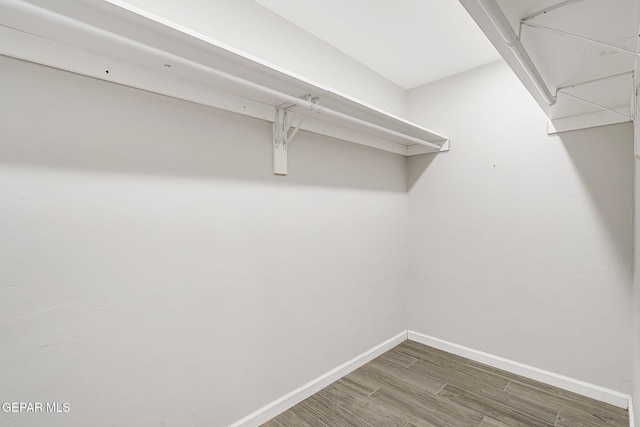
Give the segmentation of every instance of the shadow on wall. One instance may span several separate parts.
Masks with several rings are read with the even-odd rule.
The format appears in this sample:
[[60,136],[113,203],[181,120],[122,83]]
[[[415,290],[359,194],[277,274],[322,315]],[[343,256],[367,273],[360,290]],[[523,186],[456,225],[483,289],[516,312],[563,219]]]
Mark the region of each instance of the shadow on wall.
[[439,156],[446,156],[449,152],[442,152],[444,153],[432,154],[425,154],[411,157],[412,167],[407,167],[407,191],[411,190],[415,184],[435,159]]
[[[633,129],[631,124],[625,124],[561,133],[559,137],[587,189],[598,214],[609,234],[611,243],[615,248],[622,264],[627,269],[630,281],[632,276],[633,248]],[[612,129],[615,126],[615,138],[611,139]],[[619,204],[622,199],[624,204]]]
[[307,185],[343,187],[398,192],[406,191],[405,159],[401,156],[301,131],[292,144],[289,154],[289,177],[272,176],[271,124],[242,116],[42,66],[0,56],[0,66],[4,74],[0,84],[2,115],[0,119],[1,164],[73,170],[203,178],[225,178],[237,180],[254,180],[269,183],[277,181],[278,185]]

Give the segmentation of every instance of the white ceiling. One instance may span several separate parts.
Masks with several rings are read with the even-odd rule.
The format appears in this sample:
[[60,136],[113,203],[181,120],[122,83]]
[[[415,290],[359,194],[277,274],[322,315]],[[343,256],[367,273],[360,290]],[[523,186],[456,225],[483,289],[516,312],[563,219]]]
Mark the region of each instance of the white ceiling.
[[405,89],[408,89],[500,59],[499,54],[458,1],[453,0],[284,0],[254,0],[306,31],[323,40]]

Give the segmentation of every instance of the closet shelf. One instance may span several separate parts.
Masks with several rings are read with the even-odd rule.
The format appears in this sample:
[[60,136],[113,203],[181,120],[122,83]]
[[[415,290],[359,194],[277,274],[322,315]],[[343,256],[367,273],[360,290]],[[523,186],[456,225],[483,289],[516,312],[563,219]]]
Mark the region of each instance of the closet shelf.
[[621,0],[614,2],[584,2],[573,0],[515,2],[507,0],[459,0],[525,86],[549,118],[548,134],[634,121],[637,113],[636,89],[638,85],[638,24],[640,17],[640,3],[636,0]]
[[448,138],[334,90],[277,67],[203,35],[116,0],[58,0],[54,2],[46,0],[0,0],[0,54],[127,86],[237,113],[274,123],[278,122],[278,110],[284,109],[289,117],[297,117],[300,129],[407,156],[448,150]]

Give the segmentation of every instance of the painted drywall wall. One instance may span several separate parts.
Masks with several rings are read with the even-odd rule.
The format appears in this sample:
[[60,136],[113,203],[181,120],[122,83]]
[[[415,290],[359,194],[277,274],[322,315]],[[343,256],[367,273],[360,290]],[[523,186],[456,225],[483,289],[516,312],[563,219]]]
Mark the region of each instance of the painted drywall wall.
[[252,0],[185,0],[178,2],[167,0],[126,0],[129,4],[196,31],[277,66],[285,69],[318,83],[402,117],[406,116],[405,93],[403,89],[324,41],[314,36]]
[[633,156],[631,124],[624,124],[566,133],[551,137],[546,135],[546,117],[504,62],[497,62],[409,91],[408,103],[412,121],[426,122],[451,138],[451,151],[437,156],[425,155],[409,159],[409,329],[624,393],[631,393],[631,351],[629,341],[631,320]]
[[[634,162],[635,177],[634,196],[634,267],[633,294],[632,300],[633,320],[633,324],[631,333],[631,337],[633,361],[633,410],[635,421],[635,426],[640,426],[640,158],[636,154]],[[636,147],[640,147],[640,126],[636,121],[634,134]]]
[[271,124],[11,59],[0,57],[3,77],[0,81],[0,242],[0,402],[69,402],[69,414],[0,414],[0,424],[13,426],[126,425],[224,426],[235,421],[406,329],[405,299],[407,195],[404,157],[301,132],[289,150],[289,177],[271,175]]

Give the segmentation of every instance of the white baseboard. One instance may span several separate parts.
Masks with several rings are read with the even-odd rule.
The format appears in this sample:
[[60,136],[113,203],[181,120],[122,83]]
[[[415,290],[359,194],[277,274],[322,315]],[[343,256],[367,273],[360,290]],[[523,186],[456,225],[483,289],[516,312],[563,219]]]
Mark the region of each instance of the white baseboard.
[[258,426],[290,408],[305,399],[332,383],[372,360],[378,356],[394,347],[407,339],[407,331],[404,331],[322,375],[280,398],[254,412],[229,426],[232,427],[243,427]]
[[629,404],[628,412],[629,410],[629,426],[631,427],[635,427],[635,418],[634,413],[633,400],[631,396],[629,399],[628,406]]
[[408,339],[454,354],[471,359],[478,362],[554,386],[622,408],[628,408],[631,396],[619,392],[538,368],[470,348],[413,331],[408,331]]

